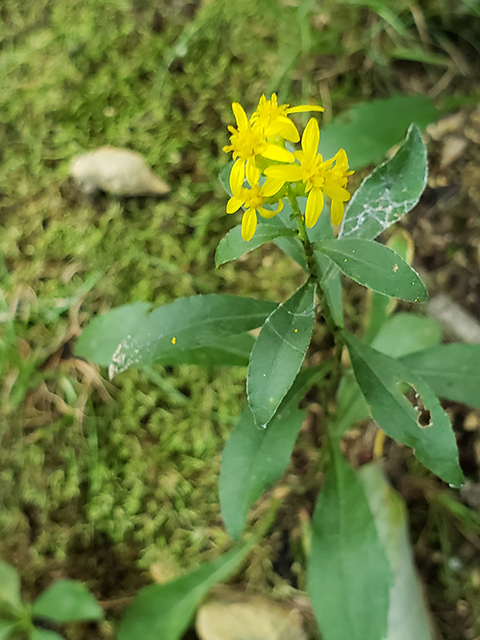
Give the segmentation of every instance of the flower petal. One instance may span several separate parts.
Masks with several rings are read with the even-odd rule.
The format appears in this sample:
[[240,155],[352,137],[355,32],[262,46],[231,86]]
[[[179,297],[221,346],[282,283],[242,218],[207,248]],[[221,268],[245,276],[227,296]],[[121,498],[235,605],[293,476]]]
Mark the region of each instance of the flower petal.
[[255,163],[255,157],[251,157],[247,160],[246,167],[246,177],[248,182],[251,187],[253,187],[258,184],[259,180],[261,174],[260,169],[258,169]]
[[324,190],[325,194],[329,196],[332,200],[336,199],[344,201],[348,201],[351,196],[347,189],[343,187],[336,181],[330,180],[327,178],[324,185]]
[[344,212],[344,205],[342,200],[332,199],[331,206],[331,220],[334,225],[339,225],[342,220]]
[[286,109],[286,113],[290,114],[291,113],[296,113],[313,111],[322,112],[324,111],[324,108],[318,105],[297,105],[299,106],[289,107]]
[[312,117],[309,121],[304,131],[301,145],[306,157],[309,159],[313,158],[318,153],[319,140],[320,136],[318,123],[316,119]]
[[232,167],[229,180],[230,188],[233,195],[238,195],[241,191],[245,177],[245,161],[241,159],[237,159]]
[[243,129],[247,128],[248,124],[248,119],[246,113],[241,104],[237,102],[232,102],[232,109],[239,129]]
[[272,211],[265,209],[262,207],[258,207],[258,212],[262,217],[267,218],[267,219],[272,218],[283,209],[283,202],[281,199],[276,210]]
[[242,220],[242,227],[241,234],[244,241],[249,241],[253,236],[255,232],[257,224],[257,217],[255,209],[248,209],[244,214]]
[[268,159],[277,161],[282,162],[292,163],[295,159],[293,154],[283,147],[273,144],[266,143],[260,147],[258,151],[260,155]]
[[237,212],[239,208],[243,205],[243,200],[237,197],[232,197],[227,201],[226,212],[227,214],[231,214]]
[[298,164],[292,165],[286,165],[280,166],[280,165],[268,167],[264,172],[267,177],[290,182],[296,182],[302,179],[302,168]]
[[263,185],[262,184],[261,191],[262,195],[267,198],[272,196],[276,193],[281,189],[285,182],[283,179],[279,179],[270,177],[269,176]]
[[291,142],[294,143],[298,142],[300,140],[300,136],[296,127],[294,123],[285,116],[278,116],[276,120],[266,128],[265,133],[267,137],[271,135],[278,135],[282,138]]
[[323,192],[318,188],[312,188],[309,193],[307,201],[305,219],[306,226],[309,228],[313,227],[316,223],[322,211],[324,203],[324,199]]

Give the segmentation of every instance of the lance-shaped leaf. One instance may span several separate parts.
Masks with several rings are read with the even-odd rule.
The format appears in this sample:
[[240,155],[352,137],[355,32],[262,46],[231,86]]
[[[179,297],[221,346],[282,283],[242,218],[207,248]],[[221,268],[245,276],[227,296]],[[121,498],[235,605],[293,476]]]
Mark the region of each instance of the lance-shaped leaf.
[[[319,280],[319,284],[325,296],[325,301],[329,308],[333,320],[336,326],[343,327],[343,306],[342,287],[339,269],[329,257],[319,251],[314,252],[317,265]],[[330,213],[328,210],[323,212],[315,226],[307,231],[310,240],[312,243],[333,240],[334,237],[330,220]],[[304,213],[306,205],[306,198],[304,198],[305,204],[301,203],[301,209]],[[328,205],[323,207],[328,209]]]
[[441,340],[441,330],[438,324],[429,317],[410,313],[405,313],[401,312],[389,317],[379,331],[371,343],[373,348],[392,357],[397,358],[404,356],[410,353],[417,352],[431,346],[438,345]]
[[13,622],[6,620],[0,618],[0,640],[7,640],[14,637],[14,633],[18,628],[19,625],[17,621]]
[[193,351],[195,356],[198,349],[204,347],[215,347],[216,341],[246,332],[260,326],[276,306],[274,303],[236,296],[211,294],[178,299],[174,302],[150,311],[149,304],[139,303],[122,306],[94,319],[81,335],[77,343],[76,354],[88,358],[101,365],[108,365],[110,377],[136,364],[168,363],[171,355],[173,362],[178,361],[178,352],[184,352],[183,362],[188,362],[188,352]]
[[31,631],[30,640],[64,640],[63,636],[56,632],[48,629],[44,629],[36,627]]
[[252,349],[256,339],[249,333],[242,334],[217,338],[214,344],[187,350],[183,350],[171,351],[165,359],[160,358],[157,362],[163,365],[169,365],[190,364],[204,366],[248,366],[249,358]]
[[431,386],[436,395],[451,400],[464,403],[480,409],[480,344],[472,344],[450,343],[452,344],[438,345],[425,350],[410,354],[402,359],[402,363]]
[[343,316],[343,300],[342,287],[339,269],[331,259],[319,251],[314,251],[315,257],[319,274],[319,284],[325,295],[325,300],[330,310],[331,315],[334,322],[337,327],[344,327]]
[[231,170],[234,164],[234,161],[229,161],[223,168],[220,172],[218,177],[220,182],[226,193],[230,196],[233,196],[231,191],[229,182]]
[[298,404],[310,387],[325,374],[329,367],[324,366],[301,371],[292,387],[283,400],[267,429],[261,429],[256,425],[249,407],[246,408],[227,442],[222,455],[222,463],[219,481],[219,493],[222,516],[226,527],[231,537],[236,540],[243,531],[249,509],[264,492],[275,484],[283,475],[290,459],[291,452],[307,410],[298,410]]
[[400,495],[389,486],[379,464],[365,464],[358,470],[358,478],[362,484],[373,515],[378,533],[390,563],[393,575],[393,582],[390,592],[390,600],[388,616],[388,631],[384,640],[433,640],[435,636],[431,627],[427,605],[417,574],[412,552],[406,515],[406,507]]
[[324,640],[382,640],[386,636],[389,601],[389,591],[392,580],[392,572],[382,544],[362,485],[356,474],[344,459],[337,443],[333,442],[331,448],[331,459],[326,473],[324,486],[318,497],[312,523],[311,550],[308,567],[308,589],[317,622]]
[[382,161],[390,148],[404,139],[409,125],[413,122],[422,129],[439,118],[439,112],[430,100],[425,96],[418,95],[414,96],[398,96],[361,103],[345,111],[323,128],[321,135],[319,149],[324,158],[333,157],[339,148],[343,147],[347,154],[351,168],[356,169]]
[[303,362],[306,351],[310,343],[314,320],[314,299],[315,285],[308,280],[293,296],[276,308],[266,320],[257,339],[251,354],[247,379],[247,397],[255,422],[264,428],[272,418],[281,402],[292,385]]
[[11,611],[18,611],[22,609],[22,603],[20,591],[20,576],[14,567],[4,562],[0,562],[0,607],[5,604],[6,604]]
[[253,238],[249,241],[242,240],[241,231],[241,224],[230,230],[224,238],[220,242],[216,251],[215,261],[217,267],[225,263],[239,258],[245,254],[279,237],[286,236],[294,237],[296,235],[294,229],[282,228],[275,223],[275,218],[269,220],[265,220],[263,224],[259,224]]
[[396,440],[412,448],[416,456],[421,462],[445,481],[457,487],[463,483],[463,475],[459,466],[458,453],[454,434],[448,418],[429,385],[416,375],[400,361],[378,352],[345,330],[342,334],[348,348],[355,376],[373,418],[385,433]]
[[47,618],[59,622],[68,622],[82,620],[100,620],[103,616],[103,611],[95,598],[82,583],[71,580],[59,580],[42,593],[35,601],[33,605],[32,612],[35,617]]
[[381,294],[414,302],[426,301],[428,294],[425,286],[416,272],[397,254],[387,247],[375,241],[355,238],[327,240],[315,243],[315,248],[329,257],[343,273],[359,283]]
[[141,590],[132,604],[128,607],[120,624],[118,635],[118,640],[131,640],[136,637],[145,640],[179,640],[188,626],[199,603],[216,584],[227,579],[236,569],[257,541],[255,539],[248,544],[227,553],[215,560],[204,564],[198,569],[175,580],[164,584],[149,586]]
[[343,221],[339,237],[373,239],[396,222],[417,204],[426,185],[428,168],[426,147],[419,130],[415,125],[411,125],[408,131],[405,143],[392,158],[376,168],[362,183],[353,196],[351,200]]

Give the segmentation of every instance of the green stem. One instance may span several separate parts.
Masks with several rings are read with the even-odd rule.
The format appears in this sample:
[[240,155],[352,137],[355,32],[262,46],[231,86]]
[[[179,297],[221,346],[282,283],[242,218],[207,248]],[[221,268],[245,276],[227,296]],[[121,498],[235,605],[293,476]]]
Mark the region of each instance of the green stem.
[[318,282],[318,272],[317,265],[314,254],[313,246],[308,237],[304,217],[300,211],[296,197],[292,193],[287,193],[288,199],[293,211],[293,215],[297,223],[299,237],[303,245],[307,261],[308,270],[310,275],[310,279],[315,282]]
[[292,193],[288,192],[287,197],[292,208],[293,216],[297,223],[298,229],[298,234],[304,248],[311,281],[315,282],[317,286],[317,293],[325,322],[328,329],[333,336],[335,344],[335,350],[334,365],[328,387],[328,398],[325,398],[324,407],[325,412],[328,413],[328,401],[335,392],[342,376],[343,368],[341,360],[344,345],[341,333],[341,328],[336,325],[327,302],[326,296],[321,284],[321,273],[319,278],[317,263],[315,257],[313,245],[308,237],[304,216],[302,214],[298,205],[296,198]]

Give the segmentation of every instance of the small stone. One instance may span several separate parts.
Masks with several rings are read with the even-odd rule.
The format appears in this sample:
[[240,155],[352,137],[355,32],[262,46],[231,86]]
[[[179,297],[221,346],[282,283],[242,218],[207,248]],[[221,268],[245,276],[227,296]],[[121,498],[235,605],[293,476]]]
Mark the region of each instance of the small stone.
[[467,139],[459,136],[450,135],[445,138],[443,146],[441,158],[441,167],[444,168],[450,165],[458,159],[465,151],[468,145]]
[[480,425],[480,417],[478,412],[472,411],[465,418],[463,427],[467,431],[475,431],[479,429]]
[[296,608],[288,605],[281,605],[275,601],[261,596],[241,594],[225,587],[217,592],[198,611],[196,622],[196,630],[198,637],[203,640],[306,640],[306,635],[303,629],[302,616]]
[[152,172],[141,155],[131,150],[106,146],[74,158],[70,167],[71,173],[80,191],[88,195],[101,191],[117,196],[127,197],[144,196],[163,196],[170,192],[170,186]]

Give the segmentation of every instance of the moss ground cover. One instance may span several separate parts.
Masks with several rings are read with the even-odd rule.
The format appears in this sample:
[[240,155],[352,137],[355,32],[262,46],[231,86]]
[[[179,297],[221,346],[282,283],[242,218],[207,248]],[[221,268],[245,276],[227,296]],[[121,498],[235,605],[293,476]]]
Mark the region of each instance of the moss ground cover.
[[[25,570],[25,585],[35,594],[58,573],[87,580],[100,598],[128,595],[146,578],[139,572],[156,562],[164,579],[215,555],[230,544],[218,515],[217,481],[220,450],[242,407],[244,372],[204,371],[193,367],[153,368],[124,372],[111,384],[87,363],[72,358],[74,340],[86,318],[120,304],[143,299],[159,305],[188,294],[222,292],[284,300],[299,284],[299,273],[276,248],[249,256],[238,266],[226,265],[214,271],[214,250],[233,221],[225,213],[225,197],[217,176],[226,160],[222,152],[232,99],[253,108],[260,94],[279,91],[284,102],[297,103],[321,102],[326,119],[355,102],[396,92],[440,94],[450,71],[449,92],[460,97],[479,87],[469,62],[475,51],[471,10],[466,4],[429,2],[411,12],[402,1],[373,9],[341,3],[297,3],[212,0],[203,4],[165,1],[155,4],[125,0],[111,2],[43,0],[19,3],[5,0],[0,8],[1,146],[0,182],[1,250],[0,417],[1,556]],[[173,187],[169,199],[124,201],[102,196],[92,201],[80,196],[68,177],[68,164],[75,155],[106,144],[129,147],[143,154],[155,171]],[[251,576],[272,566],[267,552],[259,551]],[[296,115],[305,126],[309,115]]]

